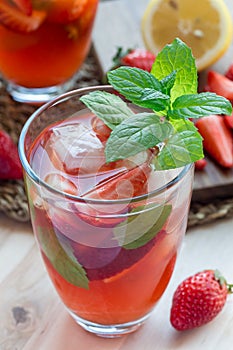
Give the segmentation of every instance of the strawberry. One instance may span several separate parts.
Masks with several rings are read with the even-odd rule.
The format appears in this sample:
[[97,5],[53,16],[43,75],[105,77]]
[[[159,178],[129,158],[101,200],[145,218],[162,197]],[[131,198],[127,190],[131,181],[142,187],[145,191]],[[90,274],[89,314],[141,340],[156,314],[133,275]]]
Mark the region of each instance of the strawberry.
[[30,16],[32,13],[32,4],[31,0],[12,0],[18,8],[19,9],[25,14],[28,16]]
[[85,269],[89,280],[96,280],[105,279],[115,275],[137,263],[141,259],[159,242],[163,240],[166,236],[166,231],[161,230],[158,234],[144,245],[140,247],[133,249],[126,249],[122,247],[117,246],[108,248],[104,247],[98,247],[86,246],[82,244],[76,242],[72,244],[74,250],[74,254],[77,259],[82,265]]
[[224,121],[228,128],[233,129],[233,113],[230,115],[224,115]]
[[177,288],[173,296],[172,305],[170,315],[170,322],[174,328],[180,331],[202,326],[215,318],[223,308],[227,298],[227,294],[232,292],[232,285],[227,284],[225,278],[221,275],[219,271],[209,270],[204,270],[184,280]]
[[233,140],[232,135],[229,129],[225,124],[223,117],[218,115],[210,115],[212,116],[207,116],[197,120],[196,125],[199,131],[203,138],[203,142],[204,150],[216,160],[218,164],[224,167],[229,168],[233,167]]
[[[146,163],[128,170],[124,170],[99,184],[89,192],[85,194],[85,198],[89,199],[114,200],[134,197],[146,194],[148,191],[148,179],[152,168]],[[120,222],[125,219],[120,216],[115,218],[99,218],[100,206],[97,204],[93,204],[84,207],[77,204],[74,209],[77,213],[77,214],[83,221],[95,226],[104,228],[109,227],[113,227],[120,223]],[[127,212],[131,209],[130,200],[129,203],[120,203],[113,206],[109,206],[109,214],[114,210],[114,214],[118,213],[122,214]]]
[[125,52],[124,53],[122,48],[118,48],[118,50],[115,56],[113,57],[114,67],[125,66],[129,66],[139,68],[147,71],[150,72],[153,64],[155,60],[156,56],[150,52],[142,48],[130,49],[129,49]]
[[231,101],[233,101],[233,81],[228,78],[225,76],[215,71],[209,71],[207,77],[207,84],[205,90],[212,92],[213,92],[226,98]]
[[109,138],[111,131],[111,130],[102,120],[95,116],[92,120],[92,127],[97,136],[100,140],[102,142],[107,141],[108,137]]
[[90,5],[88,0],[58,0],[60,1],[55,1],[51,2],[51,6],[49,6],[48,11],[48,21],[56,23],[66,24],[71,22],[77,19],[84,13],[85,7]]
[[7,28],[14,31],[22,33],[26,33],[37,30],[44,20],[47,14],[43,11],[32,11],[31,15],[29,16],[25,14],[21,11],[15,7],[11,6],[5,2],[1,1],[0,4],[0,24],[4,25]]
[[19,159],[17,147],[14,143],[10,136],[5,132],[2,130],[0,130],[0,179],[21,179],[23,176],[22,167]]
[[225,76],[229,79],[233,81],[233,64],[231,64],[225,74]]
[[135,167],[132,169],[127,171],[122,174],[116,176],[109,181],[100,185],[88,193],[89,194],[84,196],[87,198],[104,199],[113,200],[125,198],[131,198],[137,196],[143,195],[143,194],[147,193],[148,178],[151,171],[151,167],[146,163],[145,163],[140,166]]
[[201,171],[202,170],[206,167],[207,163],[206,159],[204,158],[200,159],[195,162],[195,170]]
[[78,195],[78,190],[74,183],[68,179],[63,176],[59,174],[51,173],[46,176],[44,181],[50,185],[51,187],[55,188],[60,191],[63,192],[73,195]]

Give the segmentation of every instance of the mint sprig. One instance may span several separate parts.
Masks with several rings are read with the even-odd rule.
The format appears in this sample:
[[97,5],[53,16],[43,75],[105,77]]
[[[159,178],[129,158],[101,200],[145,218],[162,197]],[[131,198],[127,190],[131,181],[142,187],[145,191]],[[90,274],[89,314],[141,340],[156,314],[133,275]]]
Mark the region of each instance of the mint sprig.
[[175,39],[171,44],[165,46],[156,59],[150,73],[137,68],[127,67],[121,67],[108,73],[108,79],[113,88],[131,102],[146,109],[145,113],[134,114],[124,101],[120,103],[117,96],[111,98],[104,92],[92,93],[80,98],[91,110],[95,114],[107,124],[112,130],[105,149],[106,161],[111,162],[132,156],[143,150],[157,146],[160,151],[154,159],[154,164],[157,169],[168,169],[180,167],[203,158],[203,151],[202,138],[189,118],[198,118],[213,114],[232,114],[232,107],[230,101],[221,96],[209,92],[197,93],[197,71],[194,58],[189,47],[179,39]]

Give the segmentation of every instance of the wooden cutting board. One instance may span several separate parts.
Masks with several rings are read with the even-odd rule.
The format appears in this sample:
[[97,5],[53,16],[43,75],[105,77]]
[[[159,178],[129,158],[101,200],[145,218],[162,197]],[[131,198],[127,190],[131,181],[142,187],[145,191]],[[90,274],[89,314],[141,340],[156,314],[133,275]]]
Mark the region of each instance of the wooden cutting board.
[[[112,67],[112,59],[118,47],[128,48],[143,47],[144,45],[141,35],[140,26],[141,17],[149,0],[108,0],[100,3],[95,24],[93,35],[93,41],[96,54],[101,69],[103,74]],[[204,171],[196,172],[195,176],[193,196],[193,200],[200,201],[212,201],[210,200],[217,197],[221,198],[233,196],[233,169],[228,170],[221,168],[208,158],[208,164]],[[210,68],[222,73],[226,71],[230,63],[233,63],[233,42],[226,54],[214,65]],[[207,71],[203,71],[200,76],[200,85],[205,84],[206,75]],[[232,0],[224,0],[229,9],[233,17],[233,11]]]

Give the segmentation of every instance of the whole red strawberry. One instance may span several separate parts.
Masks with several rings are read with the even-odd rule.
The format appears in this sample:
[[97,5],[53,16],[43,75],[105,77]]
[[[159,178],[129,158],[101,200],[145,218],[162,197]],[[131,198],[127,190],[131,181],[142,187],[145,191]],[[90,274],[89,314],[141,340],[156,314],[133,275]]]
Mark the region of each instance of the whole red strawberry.
[[202,326],[202,325],[207,323],[214,319],[224,306],[227,298],[227,294],[231,292],[232,286],[228,285],[226,281],[219,271],[215,270],[205,270],[187,278],[179,285],[174,294],[170,316],[170,321],[174,328],[180,331]]
[[0,129],[0,179],[21,179],[23,176],[22,167],[19,159],[17,147],[14,143],[10,136],[4,131]]
[[150,72],[156,57],[154,54],[143,48],[129,49],[125,52],[124,52],[122,48],[118,48],[118,50],[116,54],[113,59],[114,65],[114,67],[124,66],[128,66],[142,69],[147,71]]
[[200,171],[204,169],[207,165],[207,160],[205,158],[201,158],[203,159],[200,159],[196,161],[195,162],[195,170]]

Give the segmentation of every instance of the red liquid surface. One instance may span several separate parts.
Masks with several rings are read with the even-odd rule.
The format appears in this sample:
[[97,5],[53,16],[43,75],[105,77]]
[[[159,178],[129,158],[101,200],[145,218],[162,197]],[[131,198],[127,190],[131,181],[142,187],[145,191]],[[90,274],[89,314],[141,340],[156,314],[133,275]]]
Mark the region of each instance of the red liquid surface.
[[39,27],[39,28],[28,33],[23,33],[14,28],[10,29],[1,24],[1,17],[0,20],[0,69],[3,76],[8,80],[16,84],[29,88],[39,88],[52,86],[61,84],[70,79],[79,68],[83,62],[88,52],[90,45],[90,38],[98,0],[86,0],[82,9],[75,19],[68,15],[72,12],[75,1],[71,0],[66,0],[67,5],[62,6],[64,0],[51,1],[51,0],[46,1],[41,0],[40,10],[46,13],[45,19]]
[[[42,199],[40,191],[35,187],[29,184],[28,188],[31,205],[32,221],[46,267],[57,291],[64,303],[70,310],[80,317],[93,322],[106,325],[124,323],[136,320],[150,312],[163,293],[169,281],[173,271],[178,249],[186,227],[187,213],[187,204],[186,200],[180,207],[176,205],[169,217],[169,223],[166,222],[161,230],[144,245],[131,249],[127,249],[113,242],[115,227],[127,219],[119,215],[101,216],[94,205],[90,206],[74,202],[67,204],[68,200],[61,204],[58,200]],[[54,151],[54,130],[52,126],[42,133],[33,145],[30,154],[30,161],[33,167],[43,179],[51,180],[50,174],[59,174],[64,184],[64,177],[68,182],[66,191],[73,194],[93,193],[93,189],[102,188],[105,184],[114,183],[116,176],[119,182],[122,174],[135,174],[131,171],[143,171],[146,177],[143,181],[143,185],[137,187],[135,177],[129,178],[127,185],[136,188],[135,196],[147,193],[147,182],[151,175],[147,164],[149,156],[144,163],[133,165],[127,161],[107,165],[103,163],[95,166],[92,158],[93,173],[84,161],[78,169],[77,164],[67,172],[67,160],[71,161],[70,155],[61,160],[59,151]],[[45,240],[51,247],[58,242],[63,247],[65,254],[72,256],[82,267],[85,271],[89,281],[87,289],[72,284],[56,269],[51,251],[45,247]],[[73,130],[78,127],[80,122],[89,129],[89,134],[93,133],[92,126],[93,116],[89,115],[77,120],[75,116],[68,121],[61,123],[64,127],[71,124]],[[123,207],[117,208],[116,212],[123,214],[129,212],[135,204],[129,203]],[[101,192],[106,197],[109,192]],[[56,123],[55,128],[60,126]]]

